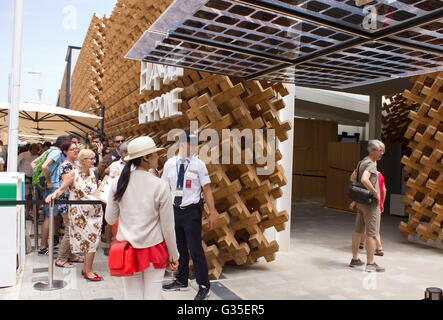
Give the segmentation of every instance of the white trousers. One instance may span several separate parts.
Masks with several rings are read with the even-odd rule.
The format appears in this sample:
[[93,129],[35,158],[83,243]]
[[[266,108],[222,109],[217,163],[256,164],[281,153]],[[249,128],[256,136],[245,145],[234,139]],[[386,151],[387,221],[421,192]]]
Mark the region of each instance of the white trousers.
[[162,290],[162,284],[164,276],[165,269],[155,269],[152,265],[146,269],[142,272],[134,273],[134,275],[129,277],[122,277],[124,292],[125,300],[161,300],[163,299],[161,294]]

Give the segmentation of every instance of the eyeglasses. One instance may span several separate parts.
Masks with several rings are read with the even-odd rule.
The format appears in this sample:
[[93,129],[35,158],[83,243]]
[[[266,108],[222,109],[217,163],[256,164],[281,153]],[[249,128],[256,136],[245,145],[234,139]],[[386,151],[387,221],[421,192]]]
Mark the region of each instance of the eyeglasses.
[[95,161],[95,158],[84,158],[84,160],[88,160]]
[[80,151],[76,148],[74,149],[68,149],[68,151],[76,152]]

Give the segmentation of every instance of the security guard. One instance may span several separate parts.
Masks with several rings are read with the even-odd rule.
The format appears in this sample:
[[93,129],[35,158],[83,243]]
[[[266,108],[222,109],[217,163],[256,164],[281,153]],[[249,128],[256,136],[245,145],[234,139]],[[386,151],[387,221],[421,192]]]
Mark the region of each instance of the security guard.
[[202,239],[201,235],[202,225],[202,209],[200,205],[202,191],[210,212],[209,221],[209,225],[212,230],[216,226],[217,214],[214,204],[214,200],[210,184],[210,180],[206,166],[201,160],[192,155],[198,142],[197,136],[189,131],[185,131],[179,138],[179,154],[171,158],[165,163],[163,171],[162,178],[168,182],[171,187],[174,207],[176,239],[179,253],[179,265],[176,278],[172,283],[163,286],[164,291],[184,291],[188,290],[189,267],[189,251],[192,258],[197,282],[199,286],[199,290],[194,300],[203,300],[207,298],[209,294],[210,284],[208,276],[208,267],[204,251],[202,247]]

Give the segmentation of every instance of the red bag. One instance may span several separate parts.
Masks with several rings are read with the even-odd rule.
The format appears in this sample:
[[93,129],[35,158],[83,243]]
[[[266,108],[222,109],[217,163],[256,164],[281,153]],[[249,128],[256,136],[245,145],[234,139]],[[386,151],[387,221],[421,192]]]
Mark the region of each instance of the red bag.
[[116,277],[129,276],[133,276],[135,267],[134,264],[135,254],[135,250],[128,241],[125,242],[120,242],[113,244],[109,251],[108,262],[108,266],[110,270],[110,275]]

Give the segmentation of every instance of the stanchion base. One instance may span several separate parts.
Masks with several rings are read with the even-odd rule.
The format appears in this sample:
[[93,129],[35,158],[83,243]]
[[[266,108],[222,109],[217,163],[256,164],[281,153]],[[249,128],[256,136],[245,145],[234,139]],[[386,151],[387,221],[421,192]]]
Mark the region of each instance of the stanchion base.
[[39,282],[34,284],[34,289],[41,291],[49,291],[56,290],[64,288],[67,284],[65,281],[59,280],[53,280],[52,285],[46,282]]

